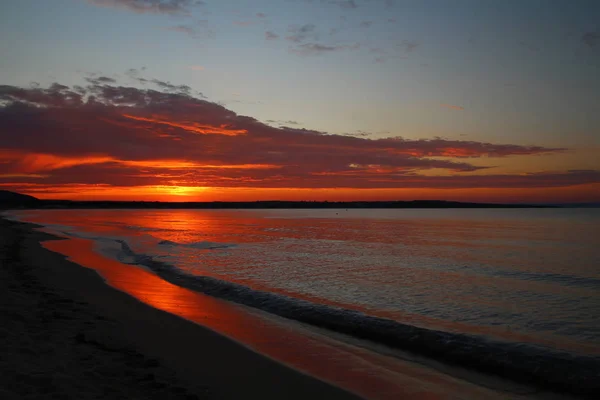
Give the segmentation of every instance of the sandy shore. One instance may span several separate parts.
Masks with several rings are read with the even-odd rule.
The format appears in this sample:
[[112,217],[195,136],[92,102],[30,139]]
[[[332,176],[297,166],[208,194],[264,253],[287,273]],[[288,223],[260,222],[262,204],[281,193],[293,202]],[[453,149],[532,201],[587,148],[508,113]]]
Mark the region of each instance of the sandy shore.
[[358,397],[277,363],[201,326],[148,306],[105,284],[93,270],[85,269],[42,247],[39,242],[53,237],[31,229],[33,225],[0,220],[0,355],[0,399],[48,398],[65,399],[111,398],[134,399],[291,398],[302,399],[310,398],[349,399]]

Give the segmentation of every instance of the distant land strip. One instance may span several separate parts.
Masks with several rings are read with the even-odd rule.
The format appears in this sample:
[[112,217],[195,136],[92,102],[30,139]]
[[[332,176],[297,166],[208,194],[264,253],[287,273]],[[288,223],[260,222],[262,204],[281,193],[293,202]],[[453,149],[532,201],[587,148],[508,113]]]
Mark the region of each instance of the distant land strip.
[[465,202],[438,200],[384,201],[285,201],[275,200],[234,202],[222,201],[200,202],[172,202],[150,201],[95,201],[38,199],[32,196],[4,190],[0,190],[0,209],[399,209],[422,208],[436,209],[481,208],[599,208],[600,203],[572,203],[550,204],[512,204]]
[[399,209],[422,208],[547,208],[554,208],[558,206],[542,205],[503,204],[471,203],[427,200],[423,201],[363,201],[341,202],[315,201],[267,201],[245,202],[155,202],[133,201],[79,201],[57,200],[39,200],[30,202],[0,202],[0,208],[9,209]]

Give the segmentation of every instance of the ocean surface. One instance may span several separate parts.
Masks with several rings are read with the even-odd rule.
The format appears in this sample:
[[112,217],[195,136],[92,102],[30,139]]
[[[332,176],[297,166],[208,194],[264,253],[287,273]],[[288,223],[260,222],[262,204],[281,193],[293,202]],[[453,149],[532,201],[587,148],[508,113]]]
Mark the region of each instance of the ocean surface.
[[169,282],[283,317],[371,342],[513,378],[563,387],[600,388],[600,209],[427,209],[328,210],[50,210],[13,212],[16,219],[41,224],[60,235],[93,239],[98,252],[122,262],[146,268]]

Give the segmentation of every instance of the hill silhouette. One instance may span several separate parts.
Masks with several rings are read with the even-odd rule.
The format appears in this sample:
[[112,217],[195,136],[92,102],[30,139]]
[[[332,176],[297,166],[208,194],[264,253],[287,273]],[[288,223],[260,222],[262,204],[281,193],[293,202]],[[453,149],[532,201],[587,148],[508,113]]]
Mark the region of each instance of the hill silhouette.
[[31,196],[4,190],[0,190],[0,207],[5,208],[62,209],[348,209],[381,208],[523,208],[554,207],[546,205],[516,204],[503,204],[460,202],[439,200],[386,201],[280,201],[276,200],[266,201],[232,202],[215,201],[211,202],[168,202],[146,201],[84,201],[62,200],[41,200]]
[[4,190],[0,190],[0,203],[17,204],[25,204],[29,205],[30,204],[39,202],[39,200],[32,196],[22,194],[15,192]]

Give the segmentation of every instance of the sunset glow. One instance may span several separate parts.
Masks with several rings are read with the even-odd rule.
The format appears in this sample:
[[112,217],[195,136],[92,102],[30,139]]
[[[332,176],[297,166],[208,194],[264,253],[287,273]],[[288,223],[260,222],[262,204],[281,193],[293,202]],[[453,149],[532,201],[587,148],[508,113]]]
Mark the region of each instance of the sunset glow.
[[228,128],[227,125],[223,124],[217,127],[216,126],[204,125],[198,123],[190,122],[191,123],[176,122],[165,120],[158,118],[148,118],[132,116],[132,115],[123,114],[124,117],[135,120],[173,127],[180,128],[186,131],[201,134],[220,134],[228,136],[235,136],[248,133],[243,129],[236,130]]
[[[28,0],[10,10],[7,21],[25,20],[24,24],[6,23],[2,35],[11,43],[23,43],[18,50],[7,47],[0,74],[0,187],[44,198],[187,201],[300,200],[405,200],[424,198],[502,202],[600,202],[600,118],[594,109],[600,90],[597,71],[600,61],[595,31],[587,31],[591,16],[567,5],[550,7],[546,16],[508,31],[505,23],[529,14],[530,5],[509,1],[495,9],[476,2],[459,2],[455,15],[439,19],[434,0],[429,0],[404,8],[392,1],[352,2],[289,2],[290,12],[264,11],[276,3],[238,6],[248,20],[233,22],[231,12],[225,5],[176,2],[184,12],[171,13],[151,2],[112,1],[107,8],[86,0],[73,1],[62,15],[55,9],[50,19],[78,34],[40,34],[50,20],[22,18],[38,4]],[[464,16],[476,12],[488,23],[484,31]],[[116,27],[100,38],[87,26],[109,25]],[[563,28],[558,22],[568,12],[574,25]],[[78,38],[76,51],[61,47],[73,37]],[[128,32],[147,38],[147,44],[138,43]],[[42,57],[45,48],[55,48],[57,53]]]

